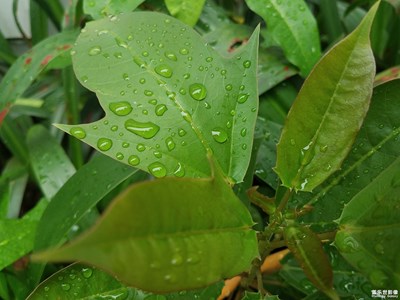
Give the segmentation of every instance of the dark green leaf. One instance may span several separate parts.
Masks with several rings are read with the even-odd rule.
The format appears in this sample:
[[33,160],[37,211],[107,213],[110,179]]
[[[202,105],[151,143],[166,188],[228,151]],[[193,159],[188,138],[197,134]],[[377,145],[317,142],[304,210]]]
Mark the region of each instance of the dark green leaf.
[[[206,177],[210,175],[207,153],[213,152],[225,174],[237,182],[242,181],[247,169],[251,154],[252,140],[257,111],[256,67],[258,42],[258,29],[247,44],[228,59],[220,57],[210,46],[206,45],[193,29],[170,17],[148,12],[125,13],[117,17],[90,22],[78,39],[73,58],[76,73],[83,85],[97,93],[107,117],[97,122],[77,126],[59,125],[59,127],[113,158],[146,171],[157,177],[169,175],[195,177]],[[175,42],[178,36],[184,43]]]
[[170,177],[165,179],[147,182],[133,186],[118,197],[93,229],[73,242],[61,248],[36,254],[35,259],[54,261],[77,260],[96,265],[114,274],[129,285],[155,292],[170,292],[185,289],[200,288],[223,278],[227,278],[249,269],[251,261],[258,254],[256,234],[251,228],[253,224],[250,214],[223,179],[218,168],[214,178],[202,179],[182,179]]
[[301,69],[300,72],[303,77],[307,76],[320,56],[320,48],[317,24],[312,14],[303,0],[280,1],[278,0],[245,0],[250,8],[264,19],[273,38],[283,49],[288,60]]
[[353,198],[345,207],[339,221],[340,229],[335,238],[335,244],[341,253],[354,267],[367,276],[373,286],[377,288],[393,289],[400,287],[400,261],[399,261],[397,244],[400,237],[400,216],[398,212],[400,196],[400,158],[397,158],[392,164],[369,184],[357,194]]
[[244,297],[243,296],[242,300],[278,300],[281,299],[277,296],[264,296],[259,293],[255,293],[249,292],[246,291]]
[[372,22],[379,4],[377,3],[371,10],[357,29],[328,52],[315,67],[301,89],[288,115],[277,149],[277,165],[275,169],[284,185],[295,190],[311,191],[325,180],[331,174],[339,169],[344,159],[349,152],[369,106],[375,72],[374,58],[370,47],[369,34]]

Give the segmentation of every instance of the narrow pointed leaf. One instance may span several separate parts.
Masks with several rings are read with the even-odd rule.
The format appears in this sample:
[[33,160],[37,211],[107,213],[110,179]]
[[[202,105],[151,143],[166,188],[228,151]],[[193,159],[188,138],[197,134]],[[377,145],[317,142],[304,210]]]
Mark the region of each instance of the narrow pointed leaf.
[[373,181],[358,193],[345,207],[339,221],[340,229],[336,236],[335,243],[340,252],[354,267],[367,276],[373,286],[377,288],[394,289],[400,287],[400,267],[398,253],[398,241],[400,234],[400,216],[398,212],[400,196],[400,158],[397,158],[392,164]]
[[191,26],[194,26],[199,18],[203,8],[205,0],[165,0],[165,3],[168,9],[172,16]]
[[284,229],[284,237],[288,247],[291,251],[301,266],[309,280],[320,290],[332,299],[339,299],[333,288],[333,272],[328,257],[324,251],[321,242],[314,232],[307,227],[296,225],[290,225]]
[[170,292],[185,289],[199,288],[224,278],[231,277],[250,268],[250,262],[258,254],[256,234],[251,228],[253,224],[250,214],[231,189],[224,181],[218,171],[215,178],[201,179],[182,179],[170,177],[165,179],[147,182],[133,186],[118,197],[113,204],[105,213],[98,224],[90,231],[71,243],[58,249],[50,250],[37,254],[36,259],[51,261],[63,261],[78,260],[98,266],[112,273],[129,285],[153,292]]
[[[253,134],[257,112],[256,66],[258,43],[258,28],[246,46],[229,58],[222,58],[191,28],[168,16],[147,12],[125,13],[117,17],[90,22],[78,39],[73,58],[75,73],[83,85],[96,93],[106,114],[105,118],[94,123],[81,125],[57,125],[62,129],[113,158],[151,173],[157,178],[169,175],[195,177],[206,177],[210,175],[207,153],[213,152],[225,174],[239,182],[243,179],[250,159]],[[176,43],[178,37],[183,43]]]
[[364,118],[369,106],[375,72],[375,62],[370,46],[369,34],[372,22],[379,3],[376,3],[372,8],[357,29],[328,52],[315,67],[301,89],[288,115],[277,149],[277,165],[275,169],[285,186],[298,190],[311,191],[339,168],[350,150]]
[[247,5],[256,13],[264,19],[273,38],[283,49],[287,59],[299,68],[302,76],[307,76],[319,58],[320,56],[320,44],[316,20],[308,8],[304,0],[293,0],[289,1],[271,0],[246,0]]

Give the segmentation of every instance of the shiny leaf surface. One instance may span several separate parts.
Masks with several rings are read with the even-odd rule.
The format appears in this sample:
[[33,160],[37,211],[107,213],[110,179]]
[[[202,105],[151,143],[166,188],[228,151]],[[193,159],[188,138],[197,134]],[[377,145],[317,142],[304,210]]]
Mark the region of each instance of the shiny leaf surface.
[[140,5],[145,0],[131,0],[127,1],[115,0],[83,0],[83,9],[85,13],[89,15],[94,19],[99,19],[107,16],[111,16],[126,12],[132,11]]
[[165,3],[171,15],[185,23],[191,26],[195,25],[202,11],[205,1],[206,0],[165,0]]

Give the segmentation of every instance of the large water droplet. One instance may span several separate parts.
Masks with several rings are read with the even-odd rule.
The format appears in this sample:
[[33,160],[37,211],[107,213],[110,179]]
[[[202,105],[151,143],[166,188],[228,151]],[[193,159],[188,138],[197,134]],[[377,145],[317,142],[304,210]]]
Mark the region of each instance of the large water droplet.
[[200,101],[206,98],[207,94],[207,90],[205,86],[202,84],[198,83],[194,83],[189,86],[189,93],[194,100]]
[[241,104],[246,102],[248,100],[249,96],[249,94],[239,94],[237,100],[237,102]]
[[185,170],[182,164],[180,163],[179,162],[173,174],[177,177],[183,177],[185,174]]
[[160,178],[165,177],[167,173],[167,169],[166,168],[162,163],[158,162],[151,163],[148,167],[149,172],[155,177]]
[[88,52],[88,53],[90,56],[94,56],[100,54],[102,50],[100,46],[94,46],[90,48]]
[[165,143],[167,147],[168,150],[171,151],[175,149],[175,143],[172,138],[173,137],[168,137],[167,139],[166,137]]
[[163,77],[168,78],[172,77],[173,72],[170,66],[169,66],[165,64],[160,64],[154,69],[156,73]]
[[132,119],[128,119],[125,123],[125,128],[129,131],[137,135],[146,139],[149,139],[154,137],[158,132],[160,128],[160,127],[155,124],[151,122],[140,122]]
[[155,114],[158,116],[163,116],[166,111],[168,110],[167,106],[163,104],[160,104],[156,106],[155,109]]
[[81,127],[72,127],[69,132],[70,132],[71,135],[79,139],[82,139],[86,137],[86,133],[84,129]]
[[98,138],[97,145],[98,149],[102,151],[107,151],[111,148],[113,144],[111,140],[107,138],[100,138],[99,140]]
[[119,102],[113,102],[109,104],[109,108],[112,112],[118,116],[125,116],[131,113],[132,109],[132,107],[130,103],[126,101],[123,101]]
[[228,139],[228,135],[226,131],[220,127],[215,127],[211,132],[212,136],[216,142],[221,143],[223,143],[227,141]]

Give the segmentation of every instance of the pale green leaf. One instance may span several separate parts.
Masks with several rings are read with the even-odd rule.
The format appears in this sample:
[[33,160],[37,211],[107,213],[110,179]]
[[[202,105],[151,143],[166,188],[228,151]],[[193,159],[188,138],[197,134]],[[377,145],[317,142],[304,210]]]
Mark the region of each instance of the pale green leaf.
[[165,3],[169,12],[170,12],[172,16],[191,26],[194,26],[199,18],[203,8],[205,0],[165,0]]
[[[258,41],[258,28],[246,45],[236,52],[234,57],[222,58],[191,28],[168,16],[149,12],[125,13],[114,18],[90,22],[78,38],[73,57],[75,71],[82,84],[96,93],[106,114],[103,119],[90,124],[57,126],[113,158],[146,171],[157,177],[169,175],[193,177],[206,177],[210,175],[207,153],[212,152],[221,166],[225,174],[237,182],[242,181],[249,163],[258,103],[256,74]],[[177,43],[178,37],[183,43]]]
[[52,261],[63,261],[78,260],[95,265],[114,274],[121,280],[132,286],[154,292],[170,292],[185,289],[199,288],[222,279],[231,277],[249,269],[253,258],[257,255],[258,250],[256,232],[250,228],[253,224],[249,212],[225,182],[218,169],[215,178],[201,179],[181,179],[171,177],[135,185],[120,195],[105,213],[95,227],[90,231],[71,243],[58,249],[50,250],[35,255],[36,259]]
[[277,165],[275,169],[279,176],[284,186],[298,190],[311,191],[339,168],[350,150],[356,136],[360,128],[369,106],[375,72],[375,61],[370,47],[369,34],[372,22],[379,3],[376,3],[357,29],[328,52],[315,67],[301,89],[288,115],[277,149]]
[[353,198],[345,207],[339,220],[340,229],[335,238],[335,244],[341,253],[354,267],[367,276],[374,288],[396,289],[400,287],[400,265],[398,247],[398,241],[400,237],[400,216],[398,212],[400,196],[400,158],[397,158],[392,164],[369,184],[357,194]]
[[127,12],[132,11],[138,7],[145,0],[83,0],[83,7],[84,13],[88,14],[94,19],[99,19],[107,16],[111,17],[118,14]]
[[304,0],[293,0],[289,1],[273,0],[246,0],[247,5],[256,13],[262,17],[267,24],[268,29],[276,43],[284,50],[286,58],[300,69],[300,72],[303,77],[307,76],[319,58],[320,56],[320,45],[317,24],[315,19]]

